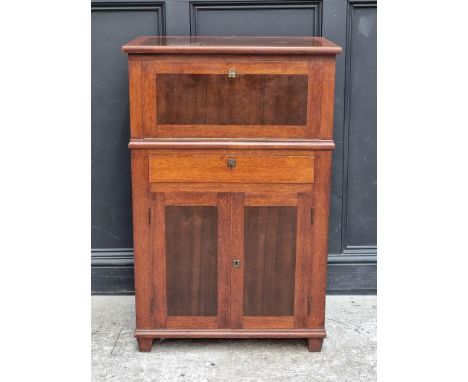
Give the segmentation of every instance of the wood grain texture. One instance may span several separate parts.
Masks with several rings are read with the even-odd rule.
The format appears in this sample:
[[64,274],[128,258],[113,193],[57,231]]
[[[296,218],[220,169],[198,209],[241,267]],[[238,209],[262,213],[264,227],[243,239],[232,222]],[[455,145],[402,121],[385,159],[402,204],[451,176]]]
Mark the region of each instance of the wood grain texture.
[[128,55],[128,61],[154,61],[191,62],[196,61],[211,62],[215,63],[220,61],[241,62],[250,61],[248,62],[265,61],[285,61],[292,62],[313,60],[323,62],[335,61],[336,59],[335,55],[321,54],[316,54],[312,55],[308,54],[286,55],[282,54],[270,54],[267,56],[260,54],[253,53],[248,55],[241,55],[233,53],[225,54],[215,53],[208,55],[200,53],[167,53],[163,54],[151,53],[132,53]]
[[288,62],[280,61],[273,61],[265,60],[264,62],[240,61],[231,61],[222,60],[214,62],[203,60],[193,60],[189,62],[179,61],[173,61],[169,62],[165,61],[154,61],[155,71],[158,74],[210,74],[217,74],[227,76],[229,69],[235,69],[238,76],[251,74],[283,75],[306,74],[308,70],[307,61]]
[[322,348],[323,338],[308,338],[307,343],[308,341],[308,348],[309,352],[317,352],[321,351]]
[[140,352],[150,352],[152,348],[153,343],[153,339],[151,338],[138,338],[137,340],[138,344],[138,348]]
[[[313,183],[313,157],[290,156],[286,157],[273,156],[267,157],[244,156],[188,155],[180,155],[176,156],[149,156],[149,181],[157,183],[163,182],[214,183],[220,182],[233,183]],[[229,168],[227,162],[231,159],[235,160],[235,167]]]
[[294,328],[294,316],[244,316],[242,319],[242,327],[245,329],[290,329]]
[[328,242],[326,239],[328,235],[329,202],[330,194],[331,162],[332,156],[330,151],[321,151],[318,156],[315,166],[315,170],[317,174],[317,182],[314,186],[313,202],[314,208],[314,223],[312,229],[312,234],[311,243],[313,256],[310,266],[311,281],[310,286],[310,310],[308,318],[308,327],[323,327],[325,318],[326,277],[327,271]]
[[230,299],[231,287],[230,283],[231,271],[231,206],[232,208],[231,198],[229,193],[219,193],[218,196],[218,300],[217,327],[220,329],[229,328],[230,322]]
[[167,328],[174,329],[215,329],[218,327],[217,322],[217,316],[167,316]]
[[[328,220],[333,122],[335,57],[342,49],[322,38],[142,37],[124,46],[124,51],[129,52],[129,74],[130,88],[133,210],[135,249],[135,277],[137,326],[135,334],[141,351],[150,351],[153,338],[305,338],[310,351],[320,351],[324,336]],[[236,69],[236,78],[227,78],[228,69]],[[232,260],[240,260],[240,267],[233,267]],[[228,159],[235,160],[235,165],[228,166]]]
[[[172,138],[176,137],[209,138],[308,138],[323,137],[323,133],[330,131],[330,116],[333,112],[333,89],[329,90],[329,86],[334,86],[335,65],[333,61],[324,62],[316,59],[309,59],[305,61],[235,61],[215,60],[165,61],[155,57],[154,61],[142,60],[134,61],[141,64],[142,72],[139,80],[146,78],[142,85],[142,102],[131,102],[132,115],[137,115],[141,109],[144,137]],[[228,79],[227,74],[230,69],[236,70],[237,77]],[[129,88],[136,88],[140,85],[136,79]],[[323,108],[325,115],[325,124],[322,123],[321,113]]]
[[151,320],[150,308],[153,300],[152,279],[152,266],[153,260],[150,245],[150,234],[148,218],[148,212],[150,207],[150,203],[148,199],[148,157],[143,149],[131,152],[132,180],[132,196],[133,218],[134,258],[135,286],[136,320],[136,325],[137,329],[148,329],[153,327]]
[[[185,192],[181,186],[177,184],[178,191],[165,193],[165,200],[166,206],[217,206],[217,195],[215,191],[222,192],[222,189],[211,188],[207,187],[206,193],[200,192]],[[260,192],[244,192],[244,206],[269,206],[273,205],[292,206],[297,206],[297,192],[293,190],[288,192],[279,192],[279,191],[275,183],[273,191],[271,185],[264,185],[269,188],[268,191]],[[164,189],[157,184],[152,184],[150,189],[159,190]],[[231,192],[242,192],[241,188],[237,189],[232,187]],[[246,186],[249,187],[248,183]]]
[[143,138],[144,134],[143,132],[142,119],[142,104],[141,106],[142,98],[141,92],[142,90],[142,85],[141,80],[142,76],[141,63],[140,61],[128,61],[129,79],[129,92],[130,114],[130,138]]
[[[157,106],[155,110],[157,116],[158,124],[162,125],[169,124],[194,124],[198,125],[202,124],[206,124],[207,84],[207,75],[162,74],[156,74],[157,81],[156,92]],[[178,130],[173,125],[171,130]]]
[[218,249],[217,236],[218,223],[217,208],[206,206],[166,206],[165,211],[166,241],[167,313],[172,316],[217,316],[217,286],[218,276],[217,271]]
[[251,36],[245,37],[223,36],[141,36],[122,46],[122,51],[126,53],[155,53],[160,54],[164,53],[207,54],[282,54],[293,55],[298,54],[325,55],[323,54],[335,55],[341,53],[341,48],[330,41],[322,37],[277,37]]
[[262,84],[263,92],[262,101],[263,109],[261,125],[306,125],[307,119],[308,89],[308,75],[264,75]]
[[[175,192],[169,192],[171,191],[165,193],[166,206],[217,206],[217,196],[216,192],[211,192],[214,190],[210,190],[206,192],[184,192],[179,186]],[[155,190],[162,189],[159,187],[154,187]],[[157,186],[160,184],[155,184],[153,185]]]
[[[261,198],[265,194],[274,194],[270,197],[279,199],[286,198],[296,195],[297,200],[297,193],[306,192],[312,192],[313,188],[313,184],[283,184],[279,183],[271,184],[243,183],[155,183],[151,183],[149,187],[151,192],[165,192],[168,200],[174,198],[178,198],[173,194],[186,193],[193,193],[195,201],[200,201],[211,198],[210,193],[221,192],[230,193],[243,192],[246,198],[250,198],[253,200]],[[277,204],[272,202],[271,206]],[[247,200],[244,201],[246,206]]]
[[290,316],[294,314],[295,259],[296,255],[296,223],[297,209],[293,207],[281,207],[272,206],[268,207],[245,207],[245,213],[244,228],[245,232],[244,249],[245,264],[244,271],[244,294],[243,298],[244,314],[250,316]]
[[288,154],[294,154],[294,151],[298,150],[302,151],[307,150],[330,150],[335,148],[335,143],[331,140],[285,140],[281,141],[275,140],[240,140],[218,139],[214,140],[204,139],[132,139],[129,144],[130,149],[184,150],[186,149],[197,150],[204,150],[208,149],[217,150],[270,150],[268,153],[274,154],[276,150],[285,150],[280,153]]
[[309,306],[310,265],[312,253],[311,249],[312,217],[311,219],[312,199],[312,195],[307,193],[301,193],[298,195],[297,234],[296,242],[297,240],[296,262],[295,266],[296,278],[294,298],[294,306],[295,328],[302,328],[307,327],[307,322]]
[[157,132],[153,136],[163,138],[235,138],[241,136],[248,138],[302,138],[306,136],[306,128],[303,126],[279,125],[251,125],[241,124],[239,125],[202,125],[202,129],[200,125],[157,125]]
[[[242,328],[243,305],[244,283],[244,271],[245,267],[244,262],[244,250],[243,246],[244,240],[244,195],[241,193],[230,193],[231,205],[231,216],[230,225],[231,233],[230,246],[231,252],[230,254],[231,268],[230,289],[231,287],[230,300],[230,308],[231,312],[230,319],[230,328],[234,329],[238,329]],[[240,268],[235,268],[231,265],[233,260],[240,260]]]
[[326,332],[322,329],[218,329],[214,330],[192,329],[164,329],[160,330],[156,329],[143,329],[135,331],[135,337],[140,338],[322,338],[326,337]]
[[321,113],[321,119],[320,130],[316,136],[321,139],[333,139],[333,124],[334,102],[335,78],[335,72],[336,62],[328,62],[322,64],[322,74],[323,72],[322,84]]
[[236,131],[240,128],[249,131],[256,132],[258,124],[260,130],[266,131],[270,129],[279,130],[284,128],[286,134],[293,129],[299,129],[302,134],[306,123],[307,113],[307,93],[308,83],[306,75],[277,75],[271,74],[263,75],[237,74],[237,78],[230,78],[225,74],[157,74],[157,105],[158,135],[161,136],[176,131],[180,133],[192,128],[193,134],[200,132],[217,136]]
[[307,120],[307,127],[305,135],[305,138],[313,138],[318,136],[320,132],[322,121],[321,117],[322,103],[322,95],[323,83],[322,72],[323,62],[311,61],[309,63],[308,88]]
[[[142,68],[141,91],[141,108],[143,136],[146,137],[154,136],[155,132],[154,129],[157,123],[155,111],[157,107],[156,102],[156,77],[154,67],[151,63],[146,61],[141,64]],[[134,109],[134,114],[138,113],[138,104],[131,104],[131,109]]]
[[153,328],[166,328],[167,306],[166,281],[166,255],[165,210],[165,195],[162,193],[155,193],[151,195],[151,220],[150,218],[151,230],[150,236],[151,244],[152,276],[149,282],[152,288],[153,294],[150,313],[152,317]]

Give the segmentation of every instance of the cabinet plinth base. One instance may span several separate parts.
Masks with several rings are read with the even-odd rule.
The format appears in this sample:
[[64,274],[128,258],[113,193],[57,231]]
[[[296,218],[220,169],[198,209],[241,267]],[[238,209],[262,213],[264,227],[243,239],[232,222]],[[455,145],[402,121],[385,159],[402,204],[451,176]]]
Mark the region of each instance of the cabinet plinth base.
[[153,344],[153,338],[137,338],[138,344],[138,348],[140,352],[150,352]]
[[308,348],[309,352],[320,352],[322,347],[323,339],[324,338],[308,338]]
[[288,338],[306,338],[308,342],[308,350],[317,352],[321,350],[323,338],[327,337],[325,329],[276,329],[272,330],[230,329],[164,329],[137,329],[135,333],[140,351],[150,351],[152,345],[153,339],[158,338],[249,338],[269,338],[273,339]]

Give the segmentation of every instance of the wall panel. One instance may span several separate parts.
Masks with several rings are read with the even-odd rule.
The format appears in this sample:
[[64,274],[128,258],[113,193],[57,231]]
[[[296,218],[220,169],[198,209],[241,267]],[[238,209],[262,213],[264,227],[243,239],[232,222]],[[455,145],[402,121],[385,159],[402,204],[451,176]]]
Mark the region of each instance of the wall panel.
[[156,35],[164,32],[164,9],[162,3],[106,3],[92,3],[91,23],[92,31],[92,76],[91,81],[92,119],[91,123],[92,147],[91,167],[92,179],[92,249],[112,248],[112,250],[132,247],[130,156],[128,148],[129,134],[128,79],[127,58],[121,51],[121,45],[138,35],[145,34]]
[[376,248],[376,234],[377,222],[376,199],[377,176],[376,159],[377,124],[376,105],[376,49],[377,17],[376,2],[370,1],[351,1],[348,6],[346,70],[345,113],[344,179],[343,190],[344,205],[343,214],[343,230],[342,247],[344,251]]
[[252,1],[250,2],[197,2],[191,3],[191,35],[235,35],[246,36],[250,35],[283,36],[305,35],[310,36],[321,36],[321,1],[310,1],[292,2],[288,1],[278,2],[270,2]]

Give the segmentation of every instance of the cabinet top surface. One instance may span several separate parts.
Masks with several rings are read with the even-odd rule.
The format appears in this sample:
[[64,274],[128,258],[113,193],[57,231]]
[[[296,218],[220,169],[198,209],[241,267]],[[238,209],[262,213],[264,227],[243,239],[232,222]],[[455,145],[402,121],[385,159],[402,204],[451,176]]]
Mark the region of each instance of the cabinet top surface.
[[161,54],[167,53],[174,54],[197,54],[201,53],[206,54],[322,54],[335,55],[341,53],[341,47],[322,37],[238,37],[204,36],[140,36],[124,45],[122,48],[123,52],[131,54],[136,53]]

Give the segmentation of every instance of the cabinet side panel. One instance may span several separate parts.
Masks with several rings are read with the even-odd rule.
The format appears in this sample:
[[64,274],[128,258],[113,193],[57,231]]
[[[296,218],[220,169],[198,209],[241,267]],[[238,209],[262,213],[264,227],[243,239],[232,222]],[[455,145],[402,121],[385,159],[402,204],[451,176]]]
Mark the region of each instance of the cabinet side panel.
[[314,213],[314,222],[312,230],[312,259],[310,269],[310,273],[312,276],[310,295],[309,327],[320,328],[324,326],[326,288],[327,263],[328,243],[328,229],[329,211],[330,189],[331,161],[332,155],[332,151],[321,151],[316,153],[315,169],[316,177],[316,181],[314,185],[313,201]]
[[155,128],[157,123],[156,116],[156,107],[157,109],[156,100],[156,78],[154,64],[150,61],[142,61],[141,67],[142,75],[141,87],[142,97],[141,105],[142,109],[142,128],[144,137],[156,136]]
[[321,122],[321,110],[322,88],[323,83],[322,78],[322,69],[324,62],[315,60],[309,62],[308,88],[307,123],[306,138],[316,138],[319,133]]
[[333,117],[334,107],[335,69],[336,65],[335,61],[328,61],[322,63],[322,83],[321,114],[321,118],[320,131],[317,138],[322,139],[333,139]]
[[295,320],[294,324],[296,328],[303,328],[307,327],[307,317],[309,306],[309,296],[310,274],[311,236],[312,226],[311,215],[312,201],[310,193],[299,193],[297,205],[298,212],[297,221],[297,241],[296,264],[296,280],[295,291],[294,312]]
[[141,62],[136,60],[131,60],[128,62],[129,72],[129,94],[130,112],[130,116],[131,138],[143,138],[142,121],[141,87]]

